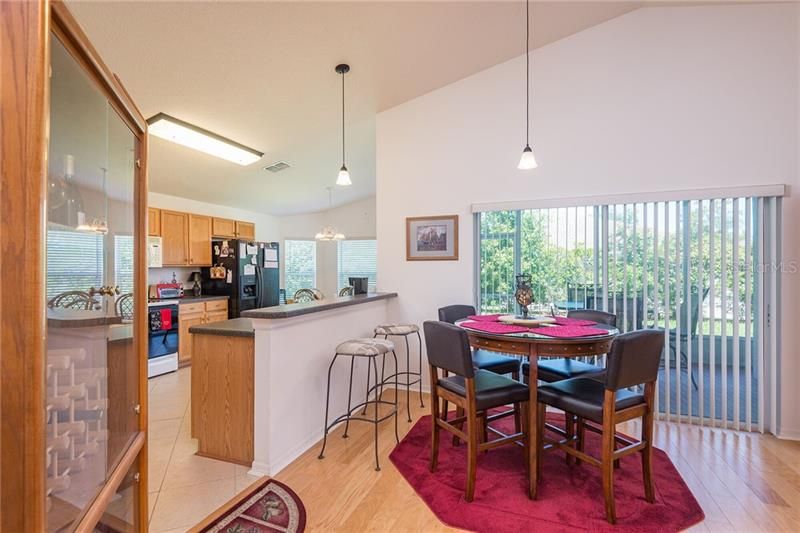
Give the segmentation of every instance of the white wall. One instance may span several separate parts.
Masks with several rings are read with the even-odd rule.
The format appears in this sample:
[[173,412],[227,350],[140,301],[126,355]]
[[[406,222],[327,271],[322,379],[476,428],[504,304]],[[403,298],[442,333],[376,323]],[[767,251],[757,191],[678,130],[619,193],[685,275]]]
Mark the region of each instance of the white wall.
[[[197,201],[187,198],[162,194],[150,191],[148,195],[148,205],[152,207],[193,213],[252,222],[256,224],[256,240],[263,241],[278,241],[280,237],[280,227],[279,218],[268,214],[258,213],[226,206]],[[190,286],[186,283],[191,272],[197,269],[190,267],[167,267],[159,269],[153,268],[148,271],[148,283],[153,284],[163,281],[170,281],[174,272],[178,281]]]
[[[375,239],[376,233],[375,197],[371,197],[329,210],[313,213],[280,217],[281,249],[285,250],[285,240],[303,239],[312,239],[325,226],[332,226],[349,239]],[[337,242],[317,242],[316,251],[317,265],[317,288],[327,296],[333,296],[338,292],[337,281],[338,263],[337,265]],[[281,286],[284,286],[284,254],[281,253]]]
[[[470,203],[777,183],[799,185],[798,159],[800,110],[798,98],[798,32],[800,9],[796,4],[693,7],[643,8],[537,50],[532,56],[532,141],[540,168],[522,172],[515,168],[524,143],[524,56],[504,63],[384,112],[377,118],[377,223],[379,290],[396,290],[399,294],[392,307],[394,318],[419,322],[435,318],[439,306],[473,300],[473,226]],[[459,262],[405,262],[405,216],[456,214],[460,216]],[[800,329],[792,327],[800,318],[800,281],[797,274],[784,276],[782,390],[783,406],[800,404],[800,357],[794,347],[800,346]],[[800,240],[795,229],[800,222],[800,201],[791,196],[784,202],[784,260],[800,260]],[[782,412],[781,431],[800,436],[800,413],[787,407]]]

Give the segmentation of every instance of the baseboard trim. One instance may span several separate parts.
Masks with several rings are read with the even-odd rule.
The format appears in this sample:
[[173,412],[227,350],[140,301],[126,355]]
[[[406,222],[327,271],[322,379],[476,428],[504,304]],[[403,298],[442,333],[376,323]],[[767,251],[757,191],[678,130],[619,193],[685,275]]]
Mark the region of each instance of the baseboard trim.
[[781,430],[777,433],[776,437],[780,439],[785,440],[800,441],[800,430]]

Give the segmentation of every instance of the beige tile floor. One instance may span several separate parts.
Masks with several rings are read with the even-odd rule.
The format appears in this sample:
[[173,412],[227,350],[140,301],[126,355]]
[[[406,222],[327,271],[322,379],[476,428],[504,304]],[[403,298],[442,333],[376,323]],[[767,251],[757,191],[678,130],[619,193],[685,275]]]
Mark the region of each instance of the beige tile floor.
[[149,532],[154,533],[175,533],[187,530],[258,478],[247,475],[247,468],[228,463],[196,456],[197,440],[190,437],[190,368],[184,368],[177,372],[156,377],[149,381],[149,498],[150,513]]

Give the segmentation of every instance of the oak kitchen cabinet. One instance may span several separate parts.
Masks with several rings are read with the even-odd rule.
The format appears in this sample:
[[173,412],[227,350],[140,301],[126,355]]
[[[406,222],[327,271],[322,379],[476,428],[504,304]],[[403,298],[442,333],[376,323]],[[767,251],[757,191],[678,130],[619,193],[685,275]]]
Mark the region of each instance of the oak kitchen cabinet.
[[187,265],[189,257],[188,242],[189,218],[187,213],[177,212],[165,210],[161,210],[161,228],[163,263],[166,266],[174,266]]
[[153,208],[148,208],[147,212],[148,214],[148,236],[161,236],[161,210]]
[[181,303],[179,307],[179,344],[178,353],[179,365],[184,366],[191,363],[193,348],[192,336],[189,331],[190,328],[197,325],[221,321],[228,320],[228,301],[224,299],[220,300],[213,300],[202,302]]
[[241,239],[251,240],[255,240],[255,226],[253,223],[241,221],[236,221],[235,225],[236,227],[236,238]]
[[249,222],[148,207],[148,235],[162,237],[163,266],[211,266],[212,257],[211,250],[211,238],[222,238],[255,240],[255,223]]
[[214,217],[212,220],[212,233],[214,237],[231,238],[231,239],[236,238],[236,220]]
[[189,265],[196,266],[210,266],[212,259],[211,249],[212,223],[211,217],[193,214],[188,214],[188,235]]

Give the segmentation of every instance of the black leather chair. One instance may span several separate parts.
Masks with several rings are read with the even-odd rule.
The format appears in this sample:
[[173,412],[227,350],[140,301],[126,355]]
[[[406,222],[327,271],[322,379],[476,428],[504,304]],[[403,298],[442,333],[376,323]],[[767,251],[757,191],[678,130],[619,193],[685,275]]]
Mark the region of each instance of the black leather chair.
[[[641,453],[645,498],[650,504],[655,501],[652,474],[653,402],[658,371],[664,345],[664,332],[647,329],[622,334],[615,339],[607,358],[607,366],[603,381],[589,377],[577,377],[543,385],[538,388],[538,435],[537,452],[541,453],[545,443],[561,450],[581,461],[600,467],[602,475],[606,517],[611,524],[616,522],[613,482],[614,462],[626,455],[637,452]],[[578,433],[574,436],[568,432],[565,437],[554,440],[544,438],[546,405],[565,411],[567,419],[578,416]],[[642,432],[640,442],[615,434],[615,424],[642,417]],[[584,453],[584,429],[601,432],[602,438],[601,456],[599,460]],[[643,394],[627,389],[644,384]],[[587,425],[585,420],[598,424],[599,428]],[[616,449],[617,442],[624,444],[622,448]]]
[[[580,376],[593,376],[601,379],[604,372],[602,367],[583,362],[573,358],[555,358],[551,359],[542,359],[538,361],[537,372],[538,380],[546,382],[553,382]],[[568,318],[594,321],[600,324],[616,327],[616,315],[598,310],[574,310],[568,312]],[[529,374],[529,363],[522,363],[522,373],[526,382]]]
[[[498,432],[499,437],[490,441],[485,438],[487,411],[492,408],[513,403],[519,419],[526,420],[528,387],[520,382],[495,373],[473,367],[471,351],[466,332],[454,325],[444,322],[427,321],[423,324],[430,372],[432,420],[432,441],[430,469],[433,473],[437,468],[440,429],[444,429],[467,442],[467,478],[465,500],[473,501],[478,453],[501,445],[522,442],[524,451],[527,458],[527,440],[524,431],[517,431],[509,436]],[[463,415],[449,421],[442,417],[439,410],[439,398],[456,404]],[[452,375],[439,377],[439,368]],[[465,421],[467,432],[462,430]]]
[[[519,380],[520,361],[519,357],[507,356],[484,350],[473,350],[472,355],[473,367],[499,374],[512,374],[512,379]],[[451,305],[438,309],[439,321],[453,324],[457,321],[476,314],[476,309],[470,305]]]

